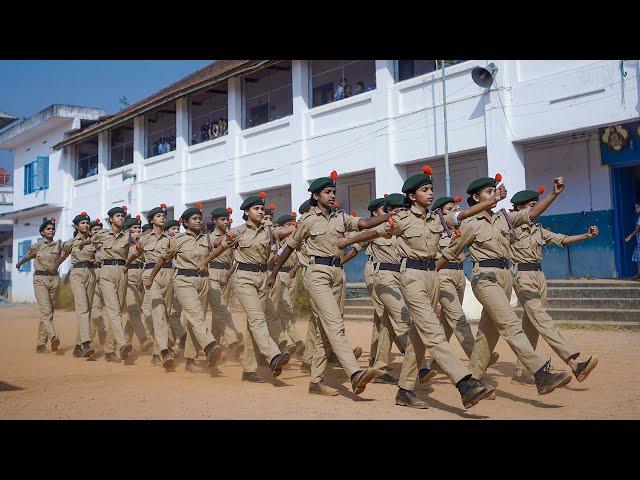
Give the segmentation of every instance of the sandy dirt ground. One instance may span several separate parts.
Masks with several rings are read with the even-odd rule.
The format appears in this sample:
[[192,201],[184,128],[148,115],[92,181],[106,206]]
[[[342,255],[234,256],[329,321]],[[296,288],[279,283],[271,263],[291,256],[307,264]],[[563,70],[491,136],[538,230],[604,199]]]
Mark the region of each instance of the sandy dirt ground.
[[[240,381],[241,365],[228,361],[210,374],[184,373],[184,359],[180,357],[173,372],[150,365],[150,354],[133,355],[133,364],[113,364],[105,362],[101,346],[96,362],[72,357],[76,323],[74,312],[56,311],[55,324],[62,343],[59,353],[35,354],[35,343],[38,313],[34,305],[22,305],[0,308],[0,337],[4,340],[0,353],[0,419],[413,419],[640,419],[640,384],[633,379],[632,373],[640,361],[640,332],[564,330],[565,334],[586,352],[599,356],[599,365],[585,382],[579,383],[574,379],[569,385],[546,396],[538,396],[534,386],[515,385],[510,382],[516,357],[502,339],[497,343],[500,361],[488,370],[487,381],[497,387],[497,400],[484,400],[468,411],[463,408],[457,391],[444,376],[438,376],[427,386],[419,386],[416,393],[430,404],[428,410],[416,410],[394,405],[396,386],[371,383],[359,398],[351,393],[350,384],[340,368],[331,367],[325,381],[341,391],[338,397],[321,397],[307,394],[309,378],[299,371],[300,360],[292,359],[278,379],[271,379],[268,371],[261,371],[269,383],[253,384]],[[365,351],[359,362],[364,366],[368,361],[371,325],[363,322],[350,322],[345,326],[352,346],[361,345]],[[552,362],[557,369],[568,370],[544,343],[538,350],[552,356]],[[402,357],[396,353],[392,374],[398,376]],[[306,330],[306,321],[298,321],[297,328],[302,335]],[[458,344],[452,340],[461,359],[464,355]],[[244,319],[236,315],[234,320],[240,324]]]

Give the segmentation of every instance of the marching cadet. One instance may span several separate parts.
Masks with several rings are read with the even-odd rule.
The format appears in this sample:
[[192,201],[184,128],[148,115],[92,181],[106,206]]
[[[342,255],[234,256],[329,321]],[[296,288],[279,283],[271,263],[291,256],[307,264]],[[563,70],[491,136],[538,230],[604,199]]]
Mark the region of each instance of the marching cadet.
[[118,348],[121,360],[126,360],[133,349],[132,345],[126,341],[122,316],[127,285],[125,266],[130,245],[128,235],[124,233],[122,229],[125,219],[126,207],[113,207],[107,212],[111,228],[98,231],[90,239],[83,241],[81,245],[92,243],[97,249],[99,246],[99,256],[101,263],[99,284],[103,299],[103,309],[106,313],[110,328],[107,333],[105,360],[111,362],[119,361],[114,351]]
[[70,255],[72,264],[69,274],[69,281],[74,300],[76,317],[78,322],[77,329],[76,345],[74,349],[74,356],[89,359],[93,357],[95,351],[91,344],[92,337],[90,316],[92,309],[92,303],[95,293],[96,284],[95,269],[95,247],[90,244],[80,249],[80,244],[89,238],[90,232],[90,218],[86,212],[81,212],[72,221],[75,227],[74,236],[63,245],[64,255]]
[[[186,327],[186,319],[182,314],[182,309],[173,289],[173,283],[172,281],[165,297],[165,304],[167,307],[167,317],[169,325],[169,351],[175,355],[179,352],[184,352],[186,344],[187,333],[185,329]],[[166,221],[163,230],[170,238],[171,242],[180,232],[180,222],[172,219]],[[175,268],[172,268],[171,279],[175,276]]]
[[427,350],[459,391],[465,408],[470,408],[493,393],[493,388],[472,379],[471,373],[461,362],[445,338],[444,331],[434,311],[438,300],[438,278],[435,258],[437,254],[440,237],[444,229],[438,218],[428,210],[433,201],[433,183],[431,167],[425,165],[422,173],[411,176],[403,184],[402,191],[405,195],[405,202],[411,205],[410,210],[399,210],[392,215],[390,220],[373,230],[339,242],[340,247],[353,243],[371,240],[379,236],[390,238],[395,235],[400,256],[400,288],[412,320],[408,335],[410,340],[407,344],[396,396],[396,404],[416,408],[428,408],[427,403],[417,398],[413,391],[419,372],[418,366]]
[[[448,262],[438,271],[439,285],[440,321],[444,329],[446,340],[450,341],[450,337],[454,334],[468,358],[471,356],[475,339],[471,330],[471,326],[464,313],[462,307],[466,285],[466,279],[463,268],[465,253],[460,253],[456,261]],[[456,232],[450,228],[445,219],[449,215],[462,210],[457,204],[461,201],[461,197],[441,197],[434,202],[431,209],[439,218],[444,229],[444,233],[440,237],[437,259],[442,258],[442,251],[450,245],[456,238]],[[489,366],[494,364],[499,360],[499,354],[494,351]]]
[[181,215],[182,222],[186,229],[185,233],[178,234],[169,244],[165,252],[157,260],[150,275],[143,280],[146,289],[150,289],[156,276],[168,261],[172,260],[173,267],[175,271],[173,282],[174,293],[181,306],[187,322],[187,335],[184,353],[186,359],[185,372],[200,373],[204,371],[194,363],[199,348],[203,348],[207,361],[207,365],[210,369],[216,365],[222,352],[222,348],[206,324],[206,312],[208,299],[209,281],[207,268],[199,269],[209,251],[209,246],[206,235],[202,233],[202,211],[199,203],[194,207],[187,208]]
[[[143,320],[141,317],[141,307],[144,297],[144,291],[142,284],[143,262],[137,259],[132,262],[125,265],[125,271],[127,274],[127,290],[125,296],[125,304],[128,314],[128,318],[124,328],[126,342],[130,344],[134,332],[141,346],[143,353],[153,347],[153,334],[146,321],[146,316]],[[141,223],[140,216],[138,216],[126,219],[123,225],[123,230],[129,237],[129,256],[138,254],[135,244],[141,232]]]
[[[552,319],[546,311],[547,289],[547,281],[541,266],[542,254],[542,247],[547,244],[566,246],[599,236],[598,226],[592,225],[585,234],[569,236],[552,232],[538,224],[526,223],[515,229],[516,234],[515,241],[511,246],[512,258],[516,268],[514,290],[523,309],[522,328],[535,351],[540,334],[558,356],[568,365],[579,382],[583,382],[598,363],[597,357],[592,356],[581,362],[577,361],[580,353],[574,345],[563,336]],[[515,211],[519,211],[534,207],[538,203],[540,195],[544,194],[544,187],[540,187],[538,191],[528,190],[519,191],[511,199]],[[533,383],[525,373],[525,367],[519,359],[513,377],[514,382]]]
[[265,193],[261,191],[259,196],[251,196],[245,199],[240,208],[243,212],[244,224],[229,231],[220,245],[214,248],[202,265],[203,270],[212,261],[229,248],[233,248],[236,265],[234,275],[234,289],[240,303],[247,316],[248,332],[245,343],[242,380],[259,383],[265,382],[263,378],[256,374],[261,355],[266,356],[272,374],[275,378],[280,375],[283,367],[290,361],[290,355],[287,351],[281,352],[279,347],[270,335],[267,324],[266,311],[269,298],[269,289],[266,283],[267,275],[267,264],[273,243],[291,234],[295,227],[281,228],[272,228],[271,222],[263,222]]
[[[389,369],[392,342],[394,342],[402,354],[405,350],[408,332],[411,321],[408,311],[402,300],[400,289],[400,258],[398,250],[396,236],[388,238],[379,237],[366,243],[366,252],[369,257],[365,270],[365,281],[374,305],[374,321],[372,337],[370,366],[378,372]],[[381,216],[392,210],[406,207],[404,196],[400,194],[392,194],[374,200],[367,206],[372,216]],[[377,373],[374,383],[396,384],[397,380],[387,373],[381,375]],[[363,244],[357,243],[353,246],[357,249],[362,249]]]
[[141,273],[141,280],[146,290],[142,304],[142,311],[145,319],[151,318],[153,326],[153,344],[154,348],[151,362],[155,365],[161,364],[167,369],[172,369],[175,356],[169,349],[169,326],[167,315],[170,303],[166,301],[167,295],[173,291],[173,266],[171,262],[166,262],[148,287],[145,283],[151,275],[153,269],[160,258],[170,244],[169,236],[164,229],[166,222],[166,205],[162,203],[159,207],[155,207],[147,213],[147,219],[151,227],[136,242],[135,251],[131,252],[126,265],[131,266],[140,256],[144,257],[143,269]]
[[[208,300],[211,311],[211,328],[215,337],[220,339],[222,345],[229,349],[233,357],[240,359],[244,348],[242,341],[233,323],[232,317],[228,309],[232,298],[232,283],[230,279],[233,263],[233,250],[227,250],[208,265],[210,284],[209,296]],[[212,249],[221,244],[230,226],[229,217],[233,210],[229,207],[225,208],[219,207],[211,211],[212,222],[209,229],[212,242]]]
[[[493,205],[506,196],[506,190],[502,184],[496,188],[496,183],[501,181],[502,176],[497,173],[496,178],[482,177],[472,181],[467,190],[469,204],[472,208],[464,212],[456,212],[446,219],[451,227],[460,227],[460,237],[442,252],[442,258],[438,260],[437,269],[442,268],[447,262],[455,261],[466,246],[474,263],[471,282],[474,295],[483,306],[481,317],[470,361],[470,368],[474,379],[480,379],[487,369],[498,339],[501,335],[529,371],[534,374],[538,393],[542,395],[547,394],[571,381],[571,375],[566,372],[551,373],[551,361],[535,353],[510,302],[513,280],[510,270],[511,245],[515,240],[515,228],[528,223],[542,214],[564,189],[564,181],[561,176],[554,179],[553,193],[530,208],[509,213],[504,209],[494,213],[491,207],[475,213],[479,204],[493,199]],[[471,211],[472,215],[462,220],[458,216]]]
[[[108,329],[108,322],[105,322],[103,316],[103,305],[102,296],[99,283],[100,269],[102,260],[100,254],[100,248],[94,246],[94,264],[95,286],[93,298],[91,303],[90,322],[90,335],[93,342],[97,332],[100,345],[105,345]],[[90,223],[90,236],[94,235],[99,231],[103,229],[103,225],[98,217]],[[79,349],[76,356],[75,352],[73,356],[81,357]],[[88,247],[86,246],[78,246],[79,250]]]
[[[298,357],[301,357],[304,351],[304,343],[296,332],[295,325],[295,317],[292,300],[295,296],[295,268],[298,264],[296,256],[290,256],[284,264],[277,276],[278,281],[274,285],[270,293],[271,299],[273,303],[276,318],[282,322],[282,327],[296,348],[293,353]],[[276,224],[281,227],[295,227],[296,211],[289,215],[283,215],[279,217]],[[279,252],[283,249],[286,243],[286,239],[282,239],[275,245]],[[293,276],[290,274],[294,272]]]
[[45,219],[39,228],[39,232],[43,239],[29,248],[27,255],[16,263],[16,269],[34,258],[35,270],[33,276],[34,293],[40,310],[41,316],[37,336],[36,353],[47,353],[46,344],[51,340],[51,350],[57,352],[61,341],[56,334],[53,323],[56,295],[59,282],[58,269],[63,251],[61,241],[54,242],[53,238],[56,230],[55,219]]
[[344,304],[344,273],[342,269],[341,249],[336,246],[337,240],[344,237],[345,232],[372,228],[387,220],[387,215],[365,219],[355,216],[347,216],[343,210],[332,212],[335,202],[337,172],[333,171],[330,177],[317,178],[309,187],[311,208],[300,220],[294,233],[287,241],[287,245],[278,259],[268,280],[269,286],[275,284],[278,272],[294,250],[299,249],[305,240],[310,261],[304,279],[306,288],[319,319],[317,326],[309,393],[324,395],[336,395],[338,391],[325,385],[323,379],[329,353],[332,348],[350,380],[355,394],[361,394],[376,374],[372,368],[361,369],[346,337],[342,313]]

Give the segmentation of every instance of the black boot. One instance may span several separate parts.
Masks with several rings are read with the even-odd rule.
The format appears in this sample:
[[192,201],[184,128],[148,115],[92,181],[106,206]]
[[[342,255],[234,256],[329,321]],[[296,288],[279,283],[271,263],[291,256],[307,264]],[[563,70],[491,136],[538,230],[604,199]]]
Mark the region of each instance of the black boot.
[[120,362],[120,358],[119,360],[115,353],[116,352],[109,352],[105,354],[105,360],[108,362],[112,362],[116,363]]
[[47,350],[45,345],[37,345],[36,349],[36,353],[47,353]]
[[254,383],[265,383],[265,379],[257,374],[256,372],[243,372],[242,375],[242,381],[246,381]]
[[76,358],[81,358],[85,355],[84,354],[82,347],[79,345],[75,345],[73,352],[73,356]]
[[161,352],[162,358],[162,365],[165,369],[169,369],[173,368],[174,364],[174,356],[172,352],[170,350],[166,349]]
[[372,383],[376,383],[389,384],[393,385],[397,384],[398,380],[388,373],[383,374],[375,377]]
[[162,365],[162,360],[160,356],[156,354],[153,354],[152,356],[151,363],[152,365],[157,366]]
[[91,341],[87,341],[82,343],[82,347],[83,357],[88,360],[92,358],[95,353],[95,349],[91,346]]
[[366,386],[375,376],[375,370],[369,368],[364,370],[360,370],[352,375],[351,380],[353,391],[356,395],[361,393],[365,390]]
[[204,350],[207,360],[207,366],[210,368],[214,367],[220,358],[222,354],[222,348],[220,344],[214,341],[207,345]]
[[122,360],[126,360],[127,359],[129,354],[132,350],[133,348],[131,344],[127,343],[120,348],[120,356]]
[[185,372],[196,373],[205,373],[205,370],[201,367],[196,364],[194,359],[187,358],[185,366]]
[[426,402],[421,400],[411,391],[399,388],[395,400],[395,405],[406,406],[412,408],[423,409],[427,409],[428,405]]
[[578,382],[584,381],[590,373],[597,365],[598,361],[597,357],[593,356],[586,361],[578,363],[575,371],[573,372]]
[[290,361],[290,356],[287,352],[283,352],[273,357],[269,364],[273,377],[278,377],[281,373],[284,366]]
[[437,375],[437,373],[435,369],[429,368],[424,368],[419,370],[419,381],[422,385],[427,383]]
[[469,375],[458,382],[457,387],[460,393],[465,408],[470,408],[483,399],[491,395],[494,389],[490,386],[484,385],[481,381],[473,379]]
[[326,396],[335,396],[339,394],[338,390],[330,387],[325,384],[321,379],[319,382],[311,383],[309,385],[308,391],[310,394],[314,394]]
[[355,355],[356,360],[360,358],[363,353],[363,349],[362,348],[358,346],[353,349],[354,357]]
[[51,350],[54,352],[58,351],[58,350],[60,343],[60,339],[56,336],[54,336],[51,340]]
[[550,393],[557,388],[567,385],[571,380],[571,373],[565,372],[551,373],[552,368],[549,361],[534,374],[536,386],[539,395],[544,395]]
[[294,344],[290,344],[286,346],[285,347],[282,351],[287,353],[291,356],[293,356],[295,353],[297,349],[297,346]]

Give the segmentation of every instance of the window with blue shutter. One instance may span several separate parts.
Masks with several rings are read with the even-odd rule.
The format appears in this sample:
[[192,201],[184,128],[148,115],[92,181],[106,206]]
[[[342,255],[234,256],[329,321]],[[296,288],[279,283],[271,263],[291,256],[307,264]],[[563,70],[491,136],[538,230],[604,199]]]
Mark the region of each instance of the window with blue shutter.
[[[18,261],[27,256],[29,249],[31,245],[31,240],[26,240],[18,243]],[[31,272],[31,262],[28,262],[22,266],[19,270],[21,272]]]
[[37,157],[36,161],[30,163],[25,165],[24,176],[24,194],[26,195],[39,190],[48,189],[49,185],[48,179],[49,177],[49,156],[45,157]]

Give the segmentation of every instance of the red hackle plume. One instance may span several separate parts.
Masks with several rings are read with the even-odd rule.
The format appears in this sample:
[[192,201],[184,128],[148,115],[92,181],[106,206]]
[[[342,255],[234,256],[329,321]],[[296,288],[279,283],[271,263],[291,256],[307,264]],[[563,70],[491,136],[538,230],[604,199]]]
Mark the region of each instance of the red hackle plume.
[[227,207],[227,209],[226,209],[229,214],[232,214],[233,213],[233,209],[231,207]]
[[267,194],[263,191],[262,190],[259,194],[259,196],[261,199],[265,199],[266,195]]
[[462,201],[462,197],[458,195],[458,196],[455,197],[454,200],[455,203],[460,203]]
[[334,203],[334,207],[335,209],[339,209],[340,207],[340,203],[336,200]]
[[338,175],[337,171],[333,170],[330,174],[330,176],[331,180],[335,181],[338,177]]
[[195,206],[196,208],[201,210],[203,208],[203,204],[200,202],[196,202]]
[[544,185],[540,185],[537,190],[540,195],[544,194],[545,190],[545,189]]
[[495,177],[494,177],[496,181],[497,182],[501,182],[503,177],[502,176],[500,173],[496,173]]
[[86,216],[88,215],[87,212],[83,212],[85,211],[81,212],[80,211],[80,216]]
[[431,176],[432,174],[432,170],[430,166],[428,165],[424,165],[422,168],[423,174]]
[[356,210],[352,210],[351,212],[351,216],[354,217],[358,216],[357,215],[357,211]]
[[291,217],[292,215],[295,219],[297,216],[297,212],[293,211],[291,213]]
[[167,208],[167,205],[165,203],[161,203],[160,206],[160,208],[165,209]]
[[275,210],[274,211],[276,210],[276,206],[275,203],[271,203],[269,206],[270,211],[271,210]]
[[141,217],[139,214],[137,215],[135,216],[137,217],[135,217],[137,221],[140,221]]

